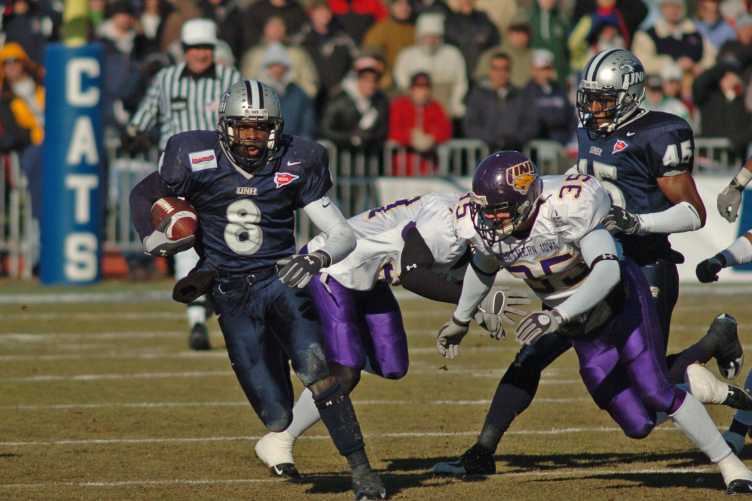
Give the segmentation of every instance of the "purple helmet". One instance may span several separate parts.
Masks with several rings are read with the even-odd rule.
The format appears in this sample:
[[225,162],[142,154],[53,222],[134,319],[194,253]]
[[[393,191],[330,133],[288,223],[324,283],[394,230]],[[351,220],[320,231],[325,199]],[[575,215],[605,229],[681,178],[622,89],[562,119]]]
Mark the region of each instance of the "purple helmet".
[[[501,151],[493,154],[482,161],[477,168],[473,177],[471,199],[471,213],[475,229],[488,244],[492,245],[510,236],[530,215],[535,207],[535,202],[541,196],[542,182],[535,164],[524,154],[514,151]],[[493,216],[500,212],[510,213],[510,219],[496,220]]]

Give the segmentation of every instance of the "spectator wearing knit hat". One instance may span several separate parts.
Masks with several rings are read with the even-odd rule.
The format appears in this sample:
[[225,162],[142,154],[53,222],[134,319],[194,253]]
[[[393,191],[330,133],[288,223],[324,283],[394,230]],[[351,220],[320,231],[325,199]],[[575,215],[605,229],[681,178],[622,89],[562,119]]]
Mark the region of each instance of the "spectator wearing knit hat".
[[321,120],[320,133],[321,137],[332,141],[337,147],[346,150],[375,154],[381,151],[387,138],[389,119],[389,103],[386,97],[378,88],[378,80],[380,76],[379,62],[372,58],[360,58],[355,61],[353,71],[344,78],[341,86],[342,90],[333,96],[328,102]]
[[622,13],[615,5],[615,0],[597,0],[595,10],[588,15],[582,17],[575,26],[568,39],[571,69],[576,72],[581,72],[589,60],[596,54],[604,50],[614,48],[629,49],[631,38]]
[[743,92],[740,75],[741,67],[734,57],[730,56],[697,77],[694,81],[692,86],[694,101],[700,112],[700,137],[724,137],[730,139],[729,153],[732,161],[738,157],[745,161],[747,148],[752,140],[752,115],[745,109]]
[[319,88],[319,77],[310,55],[304,48],[288,45],[287,29],[283,18],[274,16],[268,19],[264,25],[262,41],[244,54],[240,64],[239,69],[244,78],[251,79],[261,70],[261,61],[268,45],[275,42],[282,43],[292,63],[292,80],[305,90],[308,95],[315,98]]
[[524,91],[531,96],[539,119],[539,128],[536,138],[553,140],[565,146],[574,138],[578,122],[574,107],[568,98],[566,89],[555,80],[554,55],[546,49],[537,49],[533,51],[531,68],[532,78],[525,87]]
[[435,166],[437,161],[435,150],[436,146],[451,139],[452,135],[452,124],[441,106],[431,95],[431,80],[429,75],[423,71],[412,76],[410,89],[407,94],[392,101],[390,111],[389,139],[398,143],[409,150],[406,156],[396,154],[393,160],[394,172],[412,176],[417,174],[428,175],[434,173],[430,166]]
[[464,99],[468,89],[465,60],[458,48],[444,43],[444,34],[443,15],[430,13],[419,16],[416,26],[416,43],[402,50],[397,56],[393,70],[393,75],[399,89],[404,92],[409,89],[412,76],[417,73],[424,72],[430,75],[432,83],[434,96],[442,105],[449,116],[454,119],[462,117],[465,112]]
[[261,71],[256,75],[255,79],[268,85],[274,89],[279,99],[286,134],[305,137],[312,140],[316,139],[317,125],[314,99],[307,95],[303,89],[291,80],[292,62],[283,46],[279,41],[268,45],[261,61]]

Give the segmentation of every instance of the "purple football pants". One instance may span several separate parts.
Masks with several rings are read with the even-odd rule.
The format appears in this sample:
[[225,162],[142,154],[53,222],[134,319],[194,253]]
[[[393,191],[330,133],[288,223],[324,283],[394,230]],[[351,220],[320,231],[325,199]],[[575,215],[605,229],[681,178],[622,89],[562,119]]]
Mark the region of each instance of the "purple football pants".
[[632,261],[621,264],[621,276],[628,289],[626,303],[621,312],[603,326],[584,338],[573,340],[573,346],[579,358],[581,377],[596,404],[607,411],[630,438],[643,438],[649,435],[656,423],[656,411],[670,411],[675,398],[682,398],[683,394],[670,381],[666,364],[662,333],[648,283],[642,271]]
[[388,284],[379,280],[371,291],[359,291],[346,288],[330,277],[327,281],[331,294],[324,286],[317,275],[310,283],[311,292],[320,314],[324,335],[324,350],[327,363],[334,363],[356,369],[365,369],[367,359],[376,375],[389,379],[400,379],[407,373],[409,362],[406,335],[399,306]]

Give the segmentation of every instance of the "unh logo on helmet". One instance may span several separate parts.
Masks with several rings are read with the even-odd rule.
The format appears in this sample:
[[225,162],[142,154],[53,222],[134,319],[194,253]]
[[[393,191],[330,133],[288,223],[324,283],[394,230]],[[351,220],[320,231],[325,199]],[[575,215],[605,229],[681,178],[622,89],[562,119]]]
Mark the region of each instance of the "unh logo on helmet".
[[646,76],[642,68],[631,61],[620,64],[619,68],[623,75],[622,89],[627,89],[631,86],[646,81]]
[[513,187],[514,190],[519,192],[524,195],[527,193],[532,182],[536,176],[535,168],[529,160],[506,169],[506,180],[508,185]]

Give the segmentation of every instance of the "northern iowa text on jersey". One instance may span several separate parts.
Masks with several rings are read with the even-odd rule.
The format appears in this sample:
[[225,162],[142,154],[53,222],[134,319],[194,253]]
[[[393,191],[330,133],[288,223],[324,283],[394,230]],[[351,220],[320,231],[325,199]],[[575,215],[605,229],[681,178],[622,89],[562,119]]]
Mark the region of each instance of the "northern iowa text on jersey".
[[175,135],[168,142],[160,169],[161,178],[167,187],[190,202],[198,212],[203,250],[200,267],[204,269],[218,269],[241,273],[273,266],[277,261],[295,253],[294,224],[294,211],[323,197],[332,186],[327,150],[315,142],[295,136],[282,136],[280,149],[271,161],[260,171],[252,175],[236,167],[222,150],[217,132],[211,131],[192,131]]

